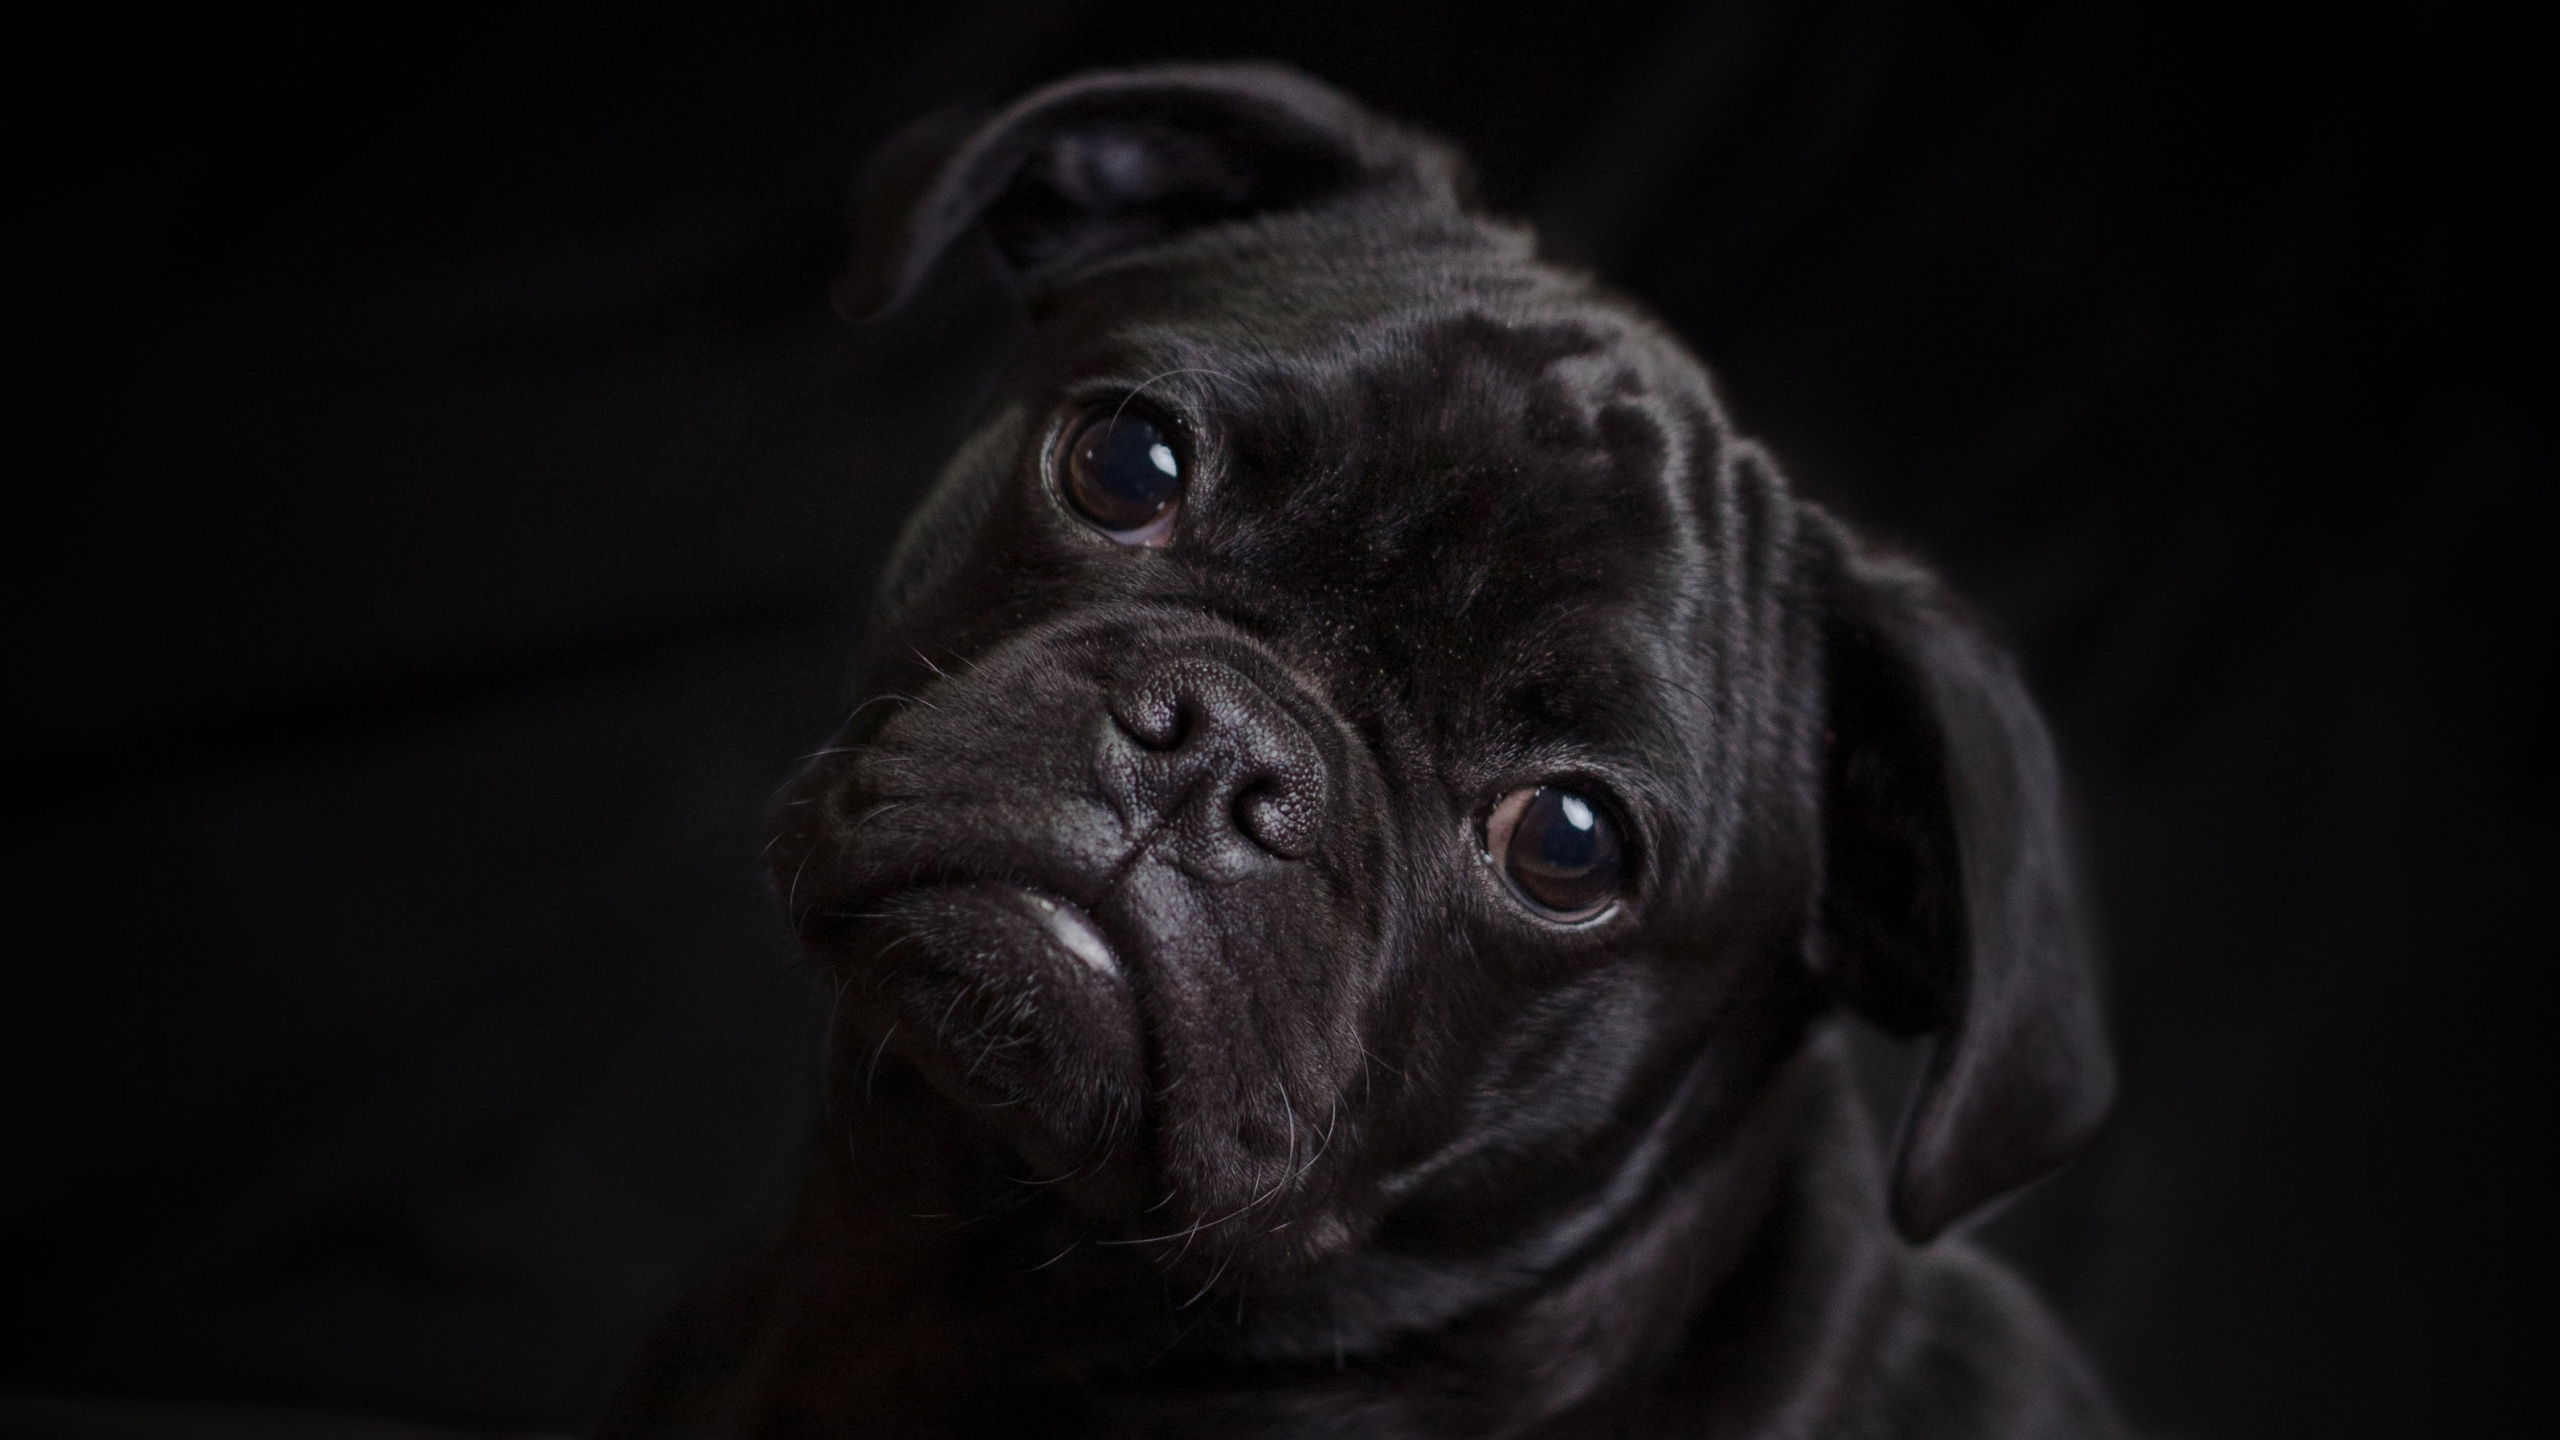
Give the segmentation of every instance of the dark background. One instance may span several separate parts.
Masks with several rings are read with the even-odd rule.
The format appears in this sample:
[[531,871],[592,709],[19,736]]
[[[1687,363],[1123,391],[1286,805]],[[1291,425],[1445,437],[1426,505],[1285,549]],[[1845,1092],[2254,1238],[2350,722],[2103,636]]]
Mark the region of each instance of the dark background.
[[987,277],[956,272],[892,325],[858,331],[825,310],[853,168],[900,121],[1097,63],[1166,57],[1277,56],[1463,142],[1495,203],[1664,312],[1810,489],[1938,560],[2023,655],[2071,766],[2112,957],[2124,1093],[2101,1143],[1983,1232],[2031,1270],[2141,1423],[2196,1437],[2455,1434],[2504,1410],[2549,1346],[2548,965],[2555,540],[2549,445],[2550,52],[2484,13],[1790,3],[1501,5],[1010,2],[642,19],[374,10],[354,21],[109,18],[19,49],[15,709],[1,1389],[308,1403],[494,1425],[570,1425],[652,1314],[775,1213],[812,1124],[822,999],[786,945],[756,862],[766,797],[842,715],[850,637],[896,521],[962,427],[1020,322]]

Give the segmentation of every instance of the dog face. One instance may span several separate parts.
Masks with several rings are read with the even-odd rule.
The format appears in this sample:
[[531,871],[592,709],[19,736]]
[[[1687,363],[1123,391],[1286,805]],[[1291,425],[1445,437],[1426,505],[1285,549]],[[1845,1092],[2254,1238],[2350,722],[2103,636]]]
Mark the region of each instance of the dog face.
[[1457,160],[1285,71],[1223,67],[1100,74],[1053,88],[976,127],[918,131],[875,168],[847,305],[892,305],[946,245],[975,229],[993,240],[1035,307],[1028,350],[905,534],[871,622],[863,709],[786,797],[775,871],[802,936],[842,976],[848,1077],[890,1055],[915,1068],[1109,1233],[1216,1276],[1284,1274],[1344,1253],[1397,1215],[1550,1189],[1662,1107],[1739,1104],[1834,997],[1902,1029],[1946,1032],[1906,1142],[1896,1204],[1915,1234],[2047,1166],[2085,1135],[2105,1102],[2105,1066],[2054,823],[2049,751],[2015,681],[1912,570],[1867,556],[1728,427],[1698,363],[1635,308],[1536,258],[1528,235],[1472,213]]

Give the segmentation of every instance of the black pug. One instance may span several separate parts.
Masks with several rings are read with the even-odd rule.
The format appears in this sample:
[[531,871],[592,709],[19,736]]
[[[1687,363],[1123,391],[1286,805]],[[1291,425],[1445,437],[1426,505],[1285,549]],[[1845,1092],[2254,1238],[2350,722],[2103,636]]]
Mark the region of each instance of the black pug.
[[[603,1424],[611,1436],[2075,1436],[2120,1434],[2085,1366],[2019,1280],[1941,1230],[2064,1160],[2099,1124],[2112,1079],[2042,725],[2012,670],[1922,569],[1864,547],[1733,429],[1697,359],[1629,301],[1539,258],[1527,229],[1479,213],[1460,157],[1297,74],[1269,67],[1175,67],[1088,74],[979,122],[913,131],[873,165],[842,308],[868,315],[896,305],[955,241],[993,241],[1033,309],[1028,349],[905,532],[869,622],[862,709],[785,797],[775,875],[804,943],[840,980],[831,1131],[787,1234],[661,1324]],[[1936,1043],[1887,1176],[1880,1174],[1834,1024],[1839,1006]]]

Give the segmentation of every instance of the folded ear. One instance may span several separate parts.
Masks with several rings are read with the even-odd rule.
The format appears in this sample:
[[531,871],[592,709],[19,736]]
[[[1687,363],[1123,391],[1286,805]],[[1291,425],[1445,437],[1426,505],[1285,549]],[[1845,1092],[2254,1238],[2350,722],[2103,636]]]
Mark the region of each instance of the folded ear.
[[1963,617],[1931,575],[1913,563],[1868,553],[1834,526],[1835,548],[1827,629],[1826,858],[1818,957],[1837,993],[1853,1007],[1897,1034],[1937,1033],[1936,1046],[1904,1126],[1892,1187],[1893,1218],[1906,1237],[1923,1242],[1981,1203],[2058,1167],[2096,1131],[2112,1096],[2114,1073],[2062,818],[2056,760],[2045,728],[2009,660]]
[[898,304],[953,242],[981,222],[1028,292],[1050,289],[1100,260],[1207,224],[1316,205],[1358,191],[1401,191],[1419,203],[1461,208],[1470,190],[1464,163],[1452,150],[1372,115],[1335,90],[1292,70],[1272,65],[1158,66],[1090,73],[1047,87],[979,123],[949,113],[923,121],[893,141],[867,166],[859,194],[854,260],[834,292],[838,310],[853,318],[873,318]]

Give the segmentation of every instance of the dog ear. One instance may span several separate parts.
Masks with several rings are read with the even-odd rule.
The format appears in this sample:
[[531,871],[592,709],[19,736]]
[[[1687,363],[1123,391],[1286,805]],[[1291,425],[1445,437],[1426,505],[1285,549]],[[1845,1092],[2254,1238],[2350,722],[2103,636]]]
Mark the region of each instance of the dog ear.
[[980,222],[1029,294],[1049,289],[1107,257],[1207,224],[1317,205],[1356,191],[1402,191],[1421,202],[1457,209],[1469,204],[1470,181],[1457,152],[1372,115],[1335,90],[1293,70],[1271,65],[1158,66],[1085,74],[1043,89],[978,124],[948,112],[917,124],[875,155],[859,185],[853,262],[833,293],[840,313],[867,320],[896,307],[951,245]]
[[1923,1242],[1978,1205],[2056,1168],[2093,1135],[2112,1097],[2114,1072],[2063,823],[2056,761],[2046,729],[2009,660],[1965,619],[1933,577],[1914,563],[1868,553],[1839,530],[1826,624],[1825,863],[1817,957],[1840,998],[1887,1029],[1905,1035],[1936,1032],[1936,1045],[1902,1131],[1892,1187],[1893,1219],[1907,1238]]

